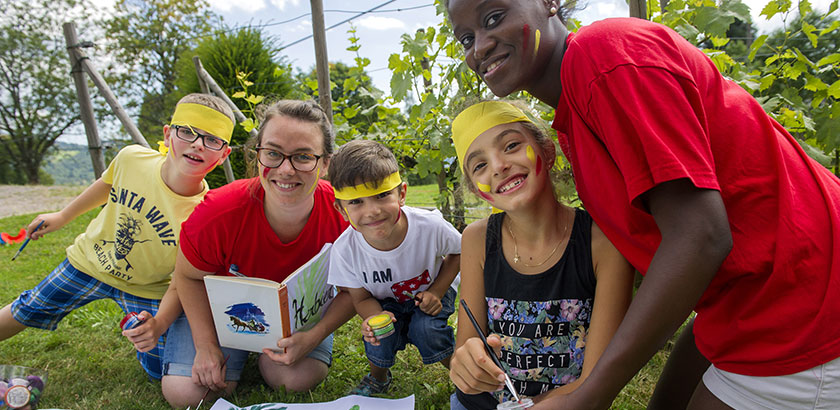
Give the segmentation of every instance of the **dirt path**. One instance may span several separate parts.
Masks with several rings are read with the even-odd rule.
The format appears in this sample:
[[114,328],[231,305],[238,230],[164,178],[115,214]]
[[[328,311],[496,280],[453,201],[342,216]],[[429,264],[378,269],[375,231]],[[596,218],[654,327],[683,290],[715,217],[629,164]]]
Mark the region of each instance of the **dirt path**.
[[62,208],[80,193],[84,190],[84,186],[52,186],[30,185],[0,185],[0,218],[16,215],[24,214],[56,211]]

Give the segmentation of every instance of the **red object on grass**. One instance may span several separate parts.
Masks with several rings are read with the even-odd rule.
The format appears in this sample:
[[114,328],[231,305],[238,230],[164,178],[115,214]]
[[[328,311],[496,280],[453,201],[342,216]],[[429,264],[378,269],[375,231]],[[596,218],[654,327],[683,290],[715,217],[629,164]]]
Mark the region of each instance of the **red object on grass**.
[[24,241],[26,237],[26,230],[22,227],[20,231],[16,236],[12,236],[8,233],[4,232],[0,233],[0,238],[3,242],[11,244],[12,243],[19,243]]

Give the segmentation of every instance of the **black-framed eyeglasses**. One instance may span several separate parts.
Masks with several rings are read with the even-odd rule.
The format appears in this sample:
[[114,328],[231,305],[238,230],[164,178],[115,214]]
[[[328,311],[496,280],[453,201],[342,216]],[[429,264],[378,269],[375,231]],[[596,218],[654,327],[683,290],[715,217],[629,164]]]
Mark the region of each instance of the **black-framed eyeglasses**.
[[195,131],[191,128],[187,126],[175,125],[171,126],[176,130],[176,136],[181,140],[191,143],[195,141],[200,137],[205,148],[216,151],[222,150],[227,143],[227,142],[220,138],[207,134],[202,134]]
[[319,160],[324,155],[317,155],[309,153],[300,153],[288,155],[273,149],[262,147],[254,147],[258,154],[258,161],[264,166],[268,168],[276,168],[282,165],[284,161],[288,158],[293,169],[300,172],[309,172],[315,169]]

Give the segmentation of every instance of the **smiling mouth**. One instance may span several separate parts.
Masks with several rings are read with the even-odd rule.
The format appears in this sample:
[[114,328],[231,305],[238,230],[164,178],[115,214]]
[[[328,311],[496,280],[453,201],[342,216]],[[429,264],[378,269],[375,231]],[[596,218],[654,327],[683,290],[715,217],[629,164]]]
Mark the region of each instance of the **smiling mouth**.
[[485,76],[490,74],[494,71],[505,61],[506,57],[501,57],[491,62],[493,63],[488,64],[485,68],[482,75]]
[[521,177],[509,182],[503,186],[502,186],[496,191],[499,193],[504,193],[518,186],[526,179]]
[[281,189],[292,189],[299,185],[298,183],[289,182],[285,183],[278,182],[274,181],[272,181],[274,185]]
[[187,158],[197,162],[204,162],[202,158],[198,157],[188,154],[184,154],[185,158],[186,156]]

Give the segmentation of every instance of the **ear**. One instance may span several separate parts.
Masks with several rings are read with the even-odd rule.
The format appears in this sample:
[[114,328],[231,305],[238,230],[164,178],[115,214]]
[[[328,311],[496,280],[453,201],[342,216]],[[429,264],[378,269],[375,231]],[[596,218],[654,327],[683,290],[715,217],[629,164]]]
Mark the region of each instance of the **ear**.
[[543,152],[545,156],[546,165],[546,169],[549,170],[553,167],[556,160],[557,155],[556,151],[556,147],[550,139],[546,138],[546,140],[543,146]]
[[398,191],[399,193],[399,202],[400,206],[404,206],[405,204],[407,192],[407,184],[406,182],[402,182],[400,186]]
[[334,208],[341,214],[345,221],[350,222],[349,218],[344,209],[341,205],[339,199],[336,199],[333,203]]
[[170,145],[170,131],[171,131],[175,130],[169,126],[171,125],[163,125],[163,137],[164,145],[167,147],[171,146]]
[[230,154],[232,150],[229,145],[226,145],[224,150],[217,163],[217,165],[221,165]]

